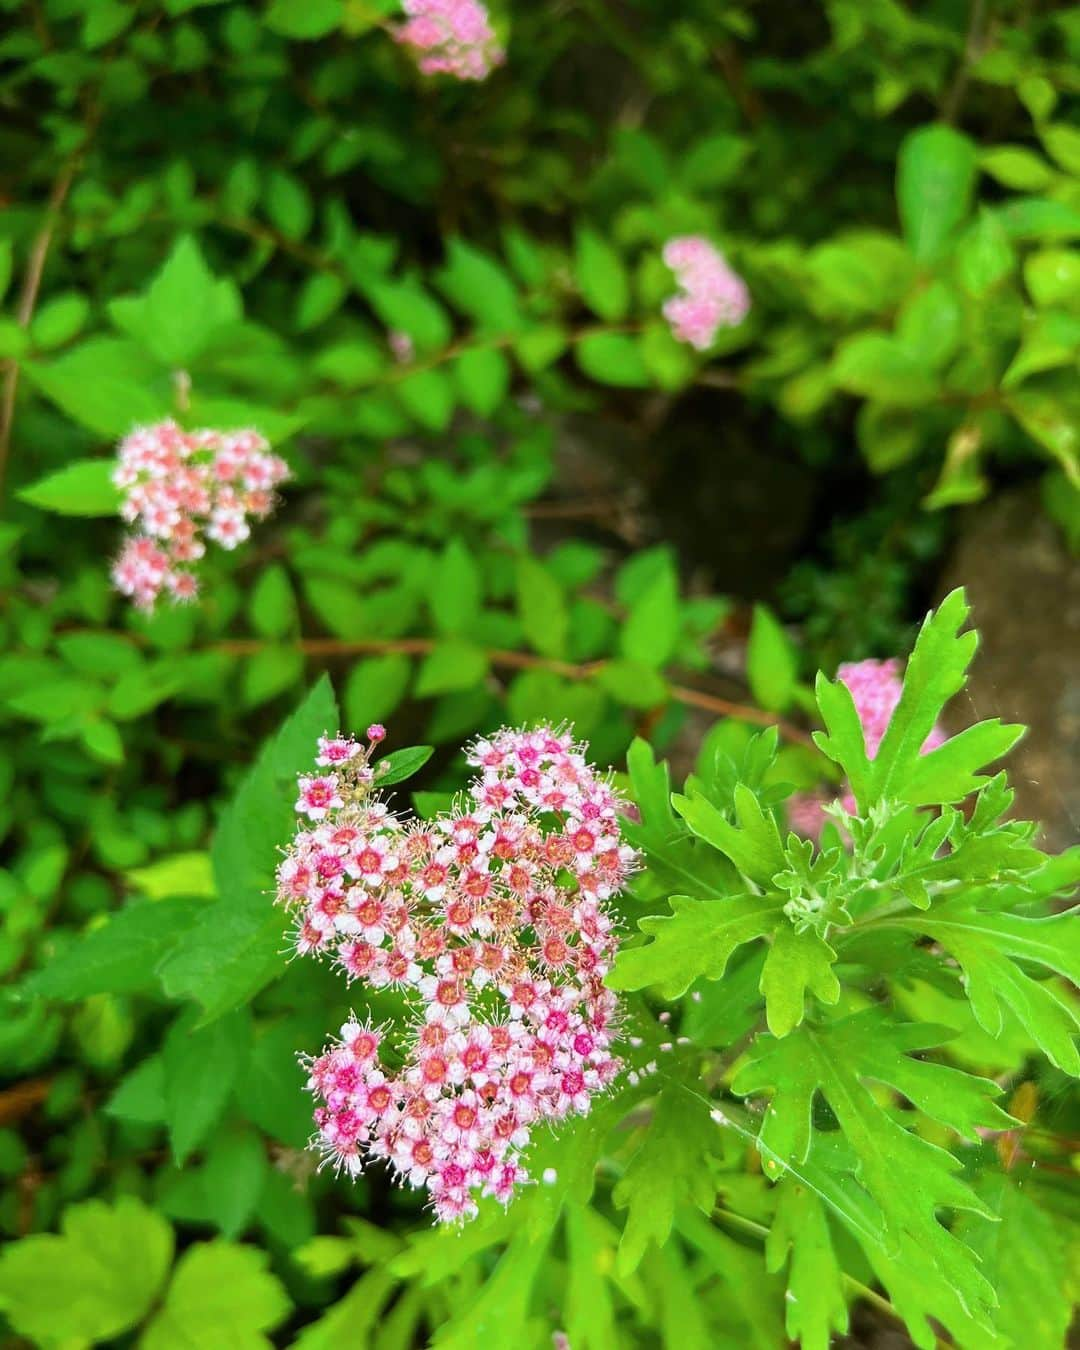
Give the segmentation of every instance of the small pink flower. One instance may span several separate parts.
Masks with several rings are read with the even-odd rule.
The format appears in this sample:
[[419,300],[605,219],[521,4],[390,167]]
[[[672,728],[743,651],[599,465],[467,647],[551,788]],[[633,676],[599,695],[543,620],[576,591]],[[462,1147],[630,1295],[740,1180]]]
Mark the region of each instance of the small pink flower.
[[750,308],[750,297],[745,282],[731,269],[722,255],[709,241],[699,236],[682,236],[668,241],[663,252],[664,262],[674,271],[681,292],[664,303],[663,311],[677,340],[703,350],[710,346],[719,328],[736,326],[743,321]]
[[[505,59],[505,53],[497,41],[485,6],[478,0],[403,0],[403,8],[409,19],[395,30],[396,41],[412,49],[423,74],[449,74],[460,80],[482,80]],[[403,359],[394,343],[395,334],[391,334],[390,342],[399,360]],[[410,342],[407,358],[412,357]]]
[[230,551],[250,536],[249,517],[262,518],[273,508],[273,489],[290,476],[286,463],[270,453],[267,443],[253,430],[224,433],[207,429],[185,432],[173,421],[135,429],[121,442],[112,480],[123,492],[120,517],[135,528],[112,572],[114,585],[140,608],[150,610],[163,590],[177,601],[191,601],[199,594],[195,575],[175,565],[195,563],[205,554],[204,536]]
[[299,782],[299,795],[295,808],[297,812],[307,815],[311,820],[322,820],[327,816],[328,812],[345,805],[338,792],[337,776],[332,774],[320,777],[300,777]]
[[376,744],[385,739],[387,733],[385,727],[380,724],[374,723],[367,728],[366,737],[370,743]]

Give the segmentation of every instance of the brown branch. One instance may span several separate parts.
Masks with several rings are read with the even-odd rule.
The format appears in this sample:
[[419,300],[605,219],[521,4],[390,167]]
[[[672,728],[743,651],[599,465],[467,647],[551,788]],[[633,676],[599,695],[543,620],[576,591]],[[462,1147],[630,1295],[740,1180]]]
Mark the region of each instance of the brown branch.
[[[82,143],[70,156],[60,170],[52,187],[41,224],[31,246],[16,312],[16,321],[21,328],[28,329],[33,316],[49,251],[62,209],[98,122],[100,110],[95,104],[87,115]],[[12,357],[7,361],[0,393],[0,499],[2,499],[9,452],[19,374],[18,358]]]
[[[777,726],[786,739],[805,745],[814,744],[808,734],[800,728],[762,709],[678,683],[668,685],[672,697],[676,702],[722,716],[731,716],[763,726]],[[294,644],[304,655],[316,657],[352,656],[368,654],[400,654],[420,656],[430,654],[438,644],[435,639],[418,637],[394,639],[305,639]],[[485,649],[484,653],[492,666],[516,670],[544,670],[570,679],[585,680],[592,678],[605,666],[605,662],[572,663],[507,649]],[[254,655],[268,645],[259,639],[222,641],[213,645],[212,649],[237,656]]]
[[19,1120],[46,1100],[52,1087],[52,1078],[39,1078],[22,1081],[0,1092],[0,1126],[5,1126]]
[[987,16],[986,0],[973,0],[971,8],[965,46],[952,82],[942,102],[941,114],[943,121],[951,124],[956,120],[967,88],[971,67],[982,56],[986,41],[985,28]]

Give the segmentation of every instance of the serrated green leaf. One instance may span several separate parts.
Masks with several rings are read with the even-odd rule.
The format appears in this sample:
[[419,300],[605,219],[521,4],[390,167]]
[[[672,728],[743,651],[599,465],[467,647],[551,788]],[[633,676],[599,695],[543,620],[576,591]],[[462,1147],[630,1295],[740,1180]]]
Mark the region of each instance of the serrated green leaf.
[[180,1166],[206,1138],[219,1119],[249,1051],[251,1031],[250,1018],[245,1010],[238,1010],[215,1020],[212,1024],[197,1029],[193,1027],[194,1018],[185,1014],[174,1023],[164,1041],[163,1056],[166,1116],[174,1159]]
[[820,1199],[813,1191],[788,1177],[779,1186],[776,1212],[766,1243],[766,1266],[774,1274],[790,1262],[787,1275],[786,1327],[789,1338],[799,1343],[803,1350],[828,1350],[833,1332],[843,1336],[848,1331],[849,1321],[843,1273],[834,1248],[827,1213]]
[[765,996],[767,1021],[770,1032],[779,1038],[785,1036],[802,1022],[807,990],[825,1004],[836,1004],[840,995],[840,984],[832,968],[837,953],[813,930],[797,932],[790,923],[778,926],[769,947],[760,981],[760,992]]
[[706,1102],[695,1094],[686,1092],[676,1083],[670,1083],[658,1095],[650,1121],[612,1194],[615,1205],[628,1211],[618,1253],[618,1269],[625,1274],[637,1268],[651,1242],[662,1247],[670,1235],[677,1207],[690,1202],[709,1212],[713,1206],[715,1190],[709,1174],[708,1156],[717,1144],[717,1133]]
[[624,947],[619,953],[606,982],[611,989],[628,990],[658,987],[665,998],[679,998],[700,976],[712,980],[722,978],[731,954],[741,945],[767,935],[784,919],[779,898],[746,894],[704,901],[677,895],[671,897],[671,916],[651,916],[641,919],[638,926],[653,940],[639,947]]
[[777,873],[785,869],[787,862],[778,828],[772,816],[763,810],[755,794],[744,783],[738,783],[733,794],[737,824],[730,823],[715,805],[699,792],[685,797],[677,794],[672,797],[672,804],[693,832],[719,850],[747,877],[762,886],[770,886]]

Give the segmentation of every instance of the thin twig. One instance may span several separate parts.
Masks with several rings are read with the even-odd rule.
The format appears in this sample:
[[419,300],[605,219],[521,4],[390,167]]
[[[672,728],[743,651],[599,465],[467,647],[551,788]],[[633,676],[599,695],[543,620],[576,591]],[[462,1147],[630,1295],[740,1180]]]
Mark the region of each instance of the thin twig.
[[[762,709],[682,684],[674,683],[668,686],[671,696],[676,702],[722,716],[731,716],[763,726],[777,726],[786,739],[811,746],[812,741],[806,732]],[[416,637],[393,639],[302,639],[294,646],[306,656],[326,657],[380,654],[429,655],[438,645],[437,639]],[[605,662],[572,663],[507,649],[484,649],[484,655],[492,666],[518,670],[544,670],[573,680],[586,680],[595,676],[604,666]],[[255,655],[269,644],[257,639],[220,641],[211,649],[239,656]]]
[[956,121],[967,86],[971,67],[982,55],[984,46],[984,31],[987,15],[986,0],[973,0],[970,13],[969,24],[963,52],[952,82],[942,103],[941,115],[946,124]]
[[0,1092],[0,1126],[5,1126],[19,1120],[46,1100],[52,1087],[52,1078],[37,1078],[19,1082]]

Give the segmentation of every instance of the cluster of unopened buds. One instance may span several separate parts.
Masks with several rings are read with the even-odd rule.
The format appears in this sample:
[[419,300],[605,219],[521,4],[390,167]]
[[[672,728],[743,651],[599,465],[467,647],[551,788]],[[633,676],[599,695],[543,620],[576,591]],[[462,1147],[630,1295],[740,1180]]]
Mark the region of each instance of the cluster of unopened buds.
[[662,309],[675,338],[700,350],[708,349],[720,327],[733,327],[742,322],[750,308],[750,295],[745,282],[730,267],[720,252],[706,239],[700,236],[681,236],[669,240],[663,249],[663,261],[675,273],[680,292],[666,301]]
[[120,444],[113,481],[123,494],[120,516],[134,528],[112,569],[113,584],[139,607],[150,611],[163,591],[177,601],[194,599],[199,589],[192,565],[204,556],[206,538],[230,551],[250,535],[249,518],[264,519],[273,510],[275,488],[289,477],[289,469],[258,432],[248,429],[226,432],[206,429],[186,431],[170,420],[133,430]]
[[505,59],[505,53],[498,43],[485,6],[478,0],[402,0],[407,21],[395,30],[396,40],[412,49],[423,74],[449,74],[460,80],[482,80]]
[[431,820],[402,823],[380,801],[371,752],[386,733],[374,725],[365,745],[346,737],[320,739],[316,773],[300,777],[297,811],[304,820],[278,870],[278,898],[296,917],[296,949],[331,957],[347,976],[377,990],[400,990],[408,1012],[402,1025],[379,1028],[351,1017],[321,1055],[306,1062],[315,1101],[316,1144],[330,1162],[355,1175],[369,1159],[384,1159],[402,1182],[426,1190],[440,1222],[472,1217],[483,1194],[506,1202],[527,1177],[521,1158],[535,1124],[589,1112],[591,1100],[611,1083],[620,1065],[611,1048],[616,1032],[617,1000],[603,984],[617,944],[607,906],[637,862],[636,853],[620,838],[620,799],[564,729],[504,730],[471,746],[468,761],[478,772],[451,810]]
[[[838,667],[837,678],[845,684],[851,694],[862,729],[867,757],[872,760],[876,757],[902,693],[903,686],[902,663],[897,657],[883,660],[869,659],[854,663],[844,663]],[[800,792],[790,797],[787,802],[788,819],[792,829],[808,838],[818,839],[827,818],[825,809],[829,799],[823,792]],[[947,735],[940,726],[934,726],[920,750],[925,755],[945,742]],[[839,800],[844,810],[850,814],[856,812],[856,802],[850,790],[846,788]]]

